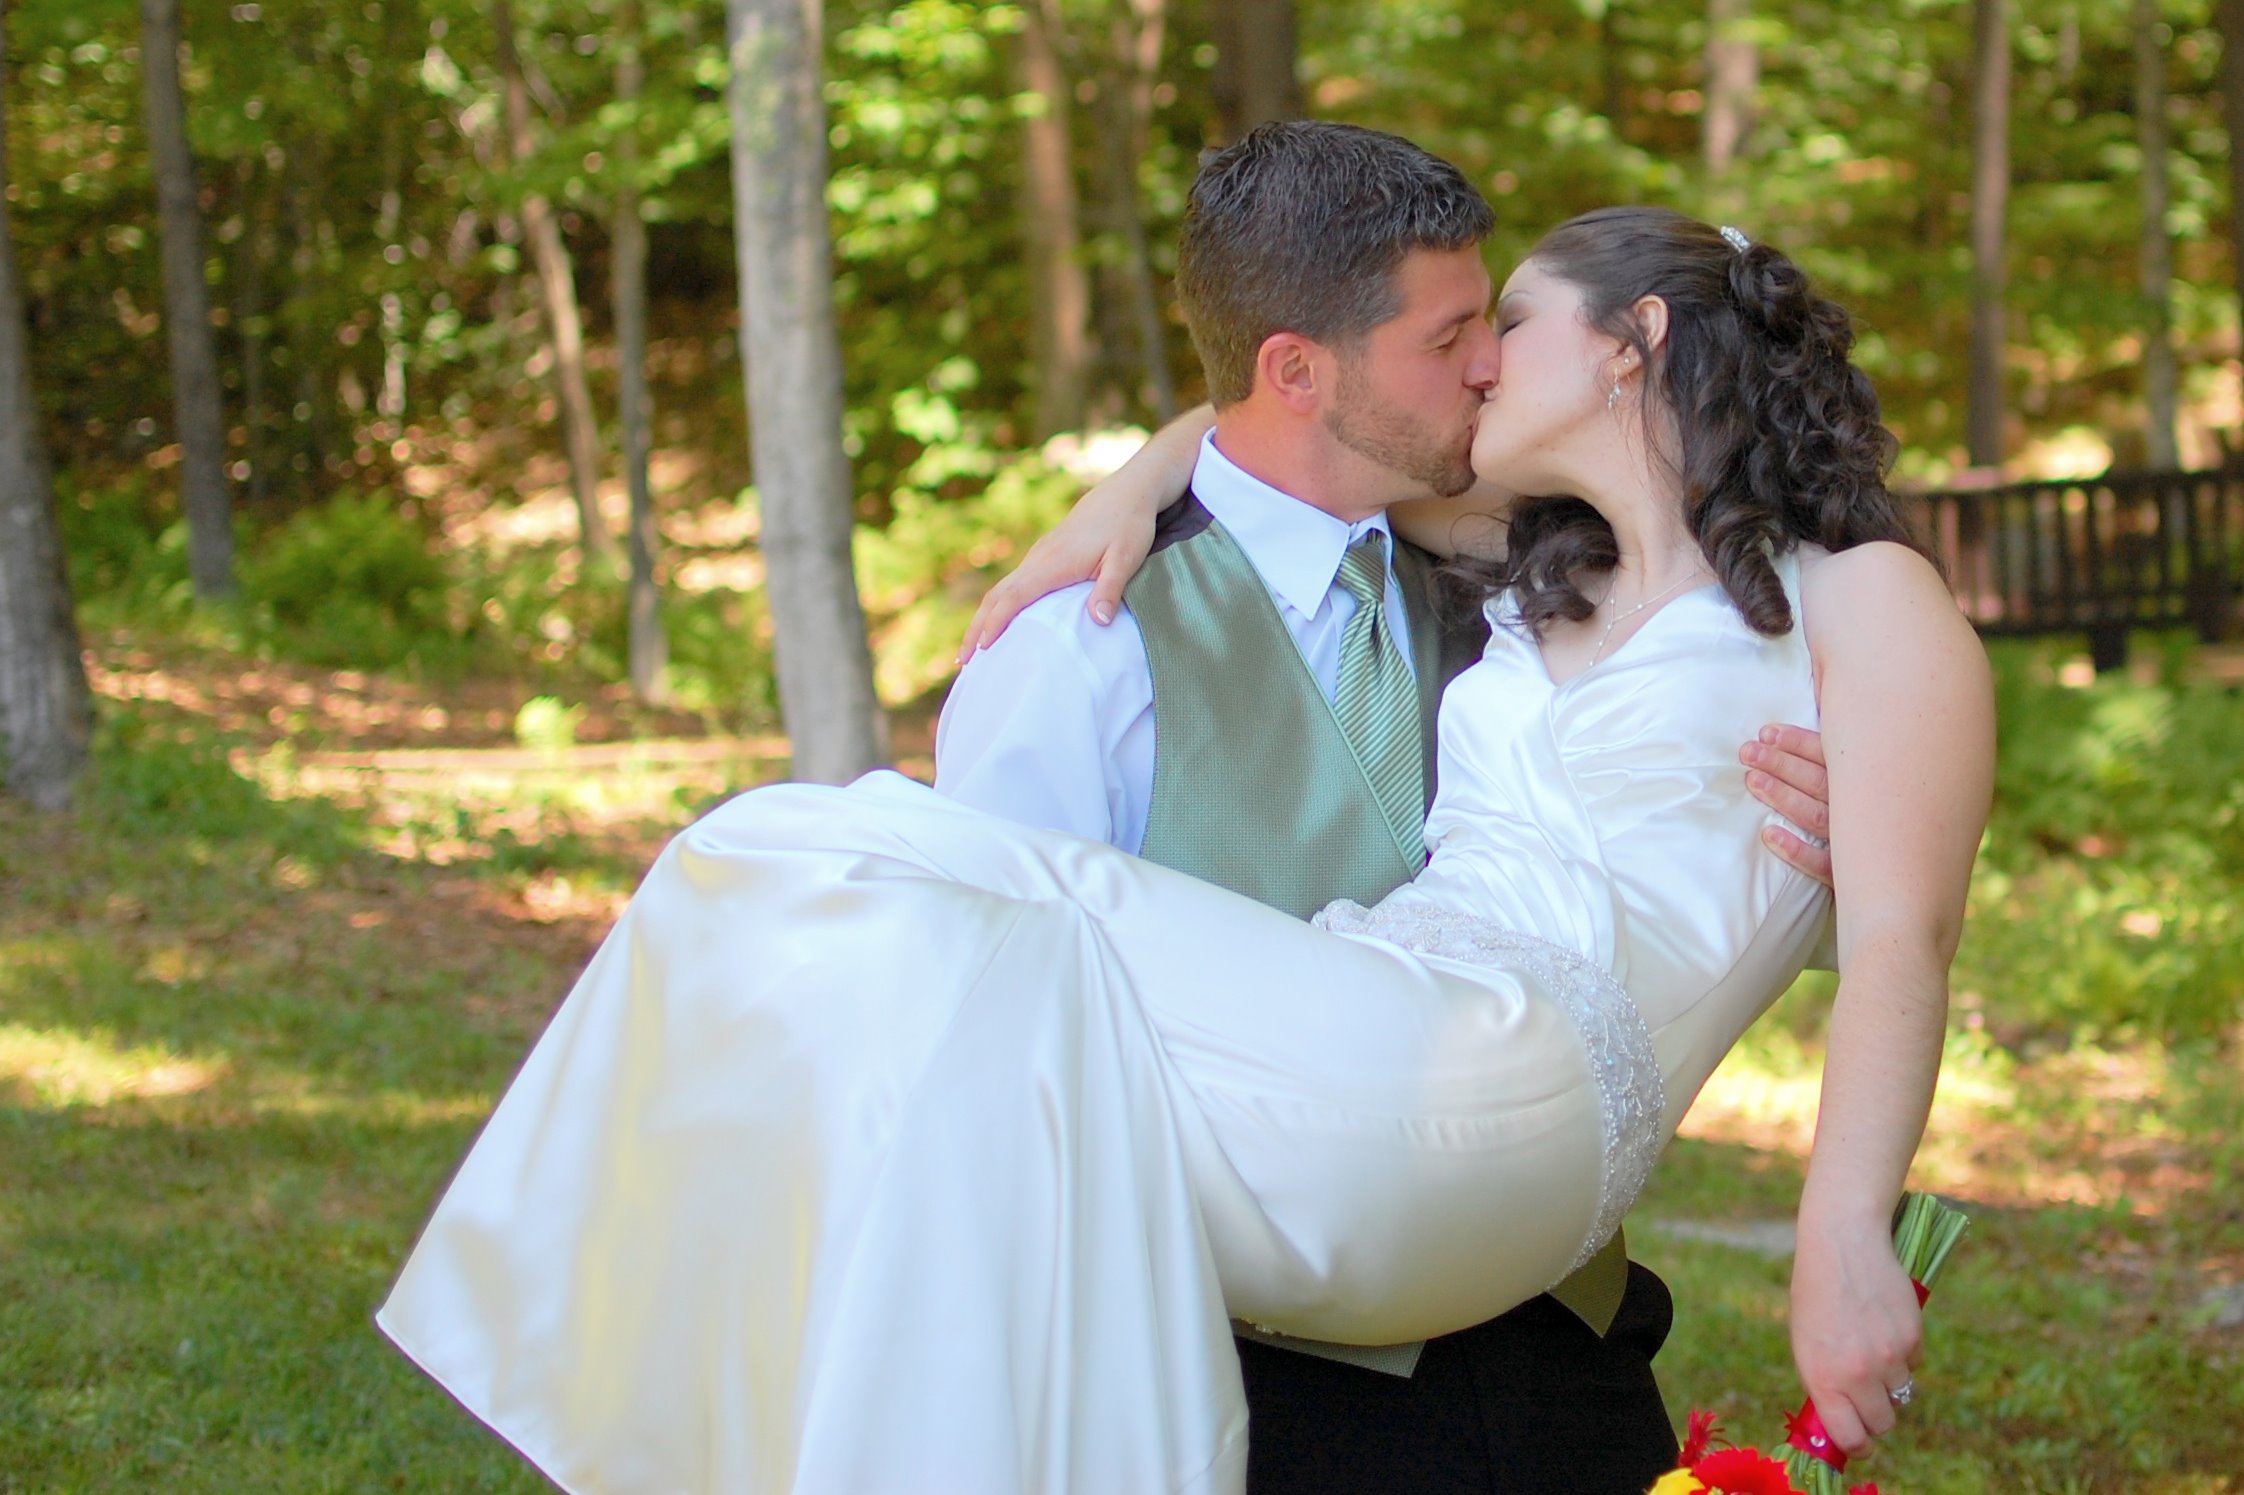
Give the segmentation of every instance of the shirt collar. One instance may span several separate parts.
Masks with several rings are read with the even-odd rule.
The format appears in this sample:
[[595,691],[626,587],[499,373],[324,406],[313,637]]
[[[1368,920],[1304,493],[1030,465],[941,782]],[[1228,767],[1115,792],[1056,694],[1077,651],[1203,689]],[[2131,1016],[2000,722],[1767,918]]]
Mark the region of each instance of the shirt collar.
[[1234,464],[1216,447],[1212,430],[1204,437],[1191,482],[1194,494],[1246,553],[1248,560],[1281,600],[1305,617],[1314,617],[1324,604],[1347,548],[1368,533],[1390,534],[1384,511],[1351,525],[1255,477]]

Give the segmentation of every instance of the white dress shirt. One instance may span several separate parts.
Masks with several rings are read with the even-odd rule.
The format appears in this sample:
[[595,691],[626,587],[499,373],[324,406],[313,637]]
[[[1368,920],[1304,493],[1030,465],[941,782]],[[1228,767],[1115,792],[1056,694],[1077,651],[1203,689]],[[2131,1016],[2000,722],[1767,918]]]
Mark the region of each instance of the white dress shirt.
[[[1142,847],[1156,758],[1152,683],[1141,630],[1126,606],[1104,627],[1087,614],[1088,582],[1043,597],[1020,614],[999,640],[967,662],[949,696],[936,733],[936,789],[962,802],[1011,819],[1107,842],[1134,854]],[[1211,432],[1203,442],[1192,480],[1193,493],[1239,545],[1263,581],[1326,699],[1335,692],[1343,633],[1358,604],[1335,580],[1345,550],[1368,532],[1389,533],[1384,512],[1350,525],[1249,475],[1221,454]],[[1390,567],[1385,602],[1388,624],[1406,662],[1411,660],[1407,617]]]

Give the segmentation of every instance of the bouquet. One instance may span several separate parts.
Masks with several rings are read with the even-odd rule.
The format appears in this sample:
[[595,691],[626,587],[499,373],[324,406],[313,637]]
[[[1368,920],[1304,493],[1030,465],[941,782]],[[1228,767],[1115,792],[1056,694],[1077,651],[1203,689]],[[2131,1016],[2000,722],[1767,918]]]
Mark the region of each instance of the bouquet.
[[[1690,1415],[1679,1467],[1656,1482],[1649,1495],[1879,1495],[1875,1485],[1846,1486],[1842,1481],[1847,1458],[1831,1440],[1812,1401],[1786,1419],[1786,1443],[1779,1458],[1756,1449],[1723,1446],[1713,1414],[1695,1411]],[[1895,1216],[1894,1238],[1897,1258],[1915,1286],[1920,1306],[1969,1222],[1966,1216],[1931,1195],[1906,1194]]]

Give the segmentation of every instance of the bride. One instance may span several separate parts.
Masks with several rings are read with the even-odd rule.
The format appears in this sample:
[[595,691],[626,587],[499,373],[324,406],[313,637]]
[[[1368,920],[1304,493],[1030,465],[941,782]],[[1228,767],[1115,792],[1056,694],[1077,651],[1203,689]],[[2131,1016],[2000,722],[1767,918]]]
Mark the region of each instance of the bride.
[[[1810,957],[1830,913],[1823,888],[1770,858],[1731,746],[1766,721],[1820,722],[1829,769],[1840,972],[1817,1136],[1802,1201],[1791,1327],[1801,1376],[1843,1446],[1885,1430],[1918,1351],[1919,1313],[1886,1231],[1931,1102],[1952,955],[1991,784],[1992,710],[1984,657],[1882,486],[1890,447],[1843,315],[1778,251],[1657,209],[1611,209],[1557,228],[1511,277],[1497,306],[1502,366],[1472,449],[1476,471],[1521,494],[1489,559],[1488,649],[1445,695],[1424,872],[1373,908],[1336,903],[1309,923],[1108,847],[983,816],[889,772],[841,789],[786,785],[741,795],[674,839],[536,1047],[445,1195],[378,1321],[445,1388],[570,1491],[1238,1491],[1247,1432],[1230,1318],[1323,1340],[1385,1345],[1478,1323],[1559,1281],[1610,1237],[1708,1073]],[[1076,578],[1070,557],[1096,555],[1110,596],[1148,548],[1152,513],[1181,489],[1188,426],[1079,510],[1024,590]],[[1492,527],[1484,492],[1395,512],[1399,528],[1444,552]]]

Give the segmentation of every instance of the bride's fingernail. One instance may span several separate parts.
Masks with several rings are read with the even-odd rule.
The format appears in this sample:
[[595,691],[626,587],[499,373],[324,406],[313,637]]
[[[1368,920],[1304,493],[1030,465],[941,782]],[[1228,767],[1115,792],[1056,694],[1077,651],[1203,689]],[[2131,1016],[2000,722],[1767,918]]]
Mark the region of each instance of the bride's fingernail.
[[1111,624],[1115,614],[1115,610],[1112,604],[1102,601],[1095,604],[1092,609],[1093,615],[1101,625]]

